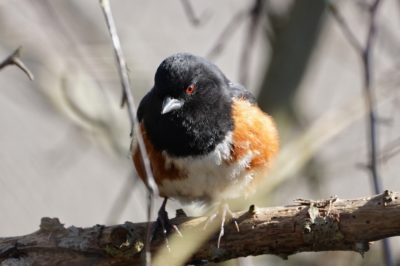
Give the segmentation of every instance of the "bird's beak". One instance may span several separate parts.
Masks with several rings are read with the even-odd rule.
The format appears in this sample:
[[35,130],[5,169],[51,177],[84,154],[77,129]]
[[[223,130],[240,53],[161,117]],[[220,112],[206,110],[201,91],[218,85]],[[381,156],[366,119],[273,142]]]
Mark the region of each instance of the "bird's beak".
[[165,98],[162,104],[162,109],[161,113],[162,115],[172,111],[175,110],[176,110],[182,107],[184,103],[183,100],[179,100],[174,98],[168,97],[166,98]]

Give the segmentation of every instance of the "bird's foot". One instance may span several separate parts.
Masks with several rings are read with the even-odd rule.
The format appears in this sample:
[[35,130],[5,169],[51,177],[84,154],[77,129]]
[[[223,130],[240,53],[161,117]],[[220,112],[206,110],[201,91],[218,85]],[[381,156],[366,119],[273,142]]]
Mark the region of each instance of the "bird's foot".
[[218,238],[217,244],[217,248],[221,247],[220,246],[221,240],[224,235],[225,231],[224,227],[227,219],[229,221],[227,222],[232,222],[237,232],[240,232],[239,226],[236,218],[232,211],[230,209],[228,204],[226,203],[222,203],[224,204],[221,204],[217,212],[214,213],[207,218],[203,227],[204,231],[211,222],[212,222],[219,216],[221,220],[220,228]]
[[172,223],[171,222],[168,216],[168,212],[165,210],[166,204],[168,198],[164,198],[164,200],[158,212],[158,216],[155,224],[153,228],[152,238],[153,240],[158,230],[161,230],[167,247],[170,250],[168,239],[168,235],[169,235],[174,232],[175,233],[182,237],[182,235],[180,231],[176,225]]

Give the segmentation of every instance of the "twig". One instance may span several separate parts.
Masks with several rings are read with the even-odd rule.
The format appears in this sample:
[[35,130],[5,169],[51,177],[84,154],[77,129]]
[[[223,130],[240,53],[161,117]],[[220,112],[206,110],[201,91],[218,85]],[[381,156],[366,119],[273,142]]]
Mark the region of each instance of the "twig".
[[328,1],[328,7],[333,17],[339,25],[345,36],[348,41],[358,53],[362,53],[363,49],[361,44],[358,40],[355,35],[350,28],[348,24],[335,5],[330,1]]
[[222,51],[232,35],[238,28],[237,26],[245,19],[249,12],[249,11],[245,10],[245,11],[241,10],[233,16],[231,20],[224,29],[218,38],[216,42],[209,52],[207,53],[206,57],[211,59],[217,57]]
[[[381,164],[386,163],[391,159],[399,154],[400,154],[400,137],[385,144],[385,147],[383,147],[381,152],[379,153],[377,157],[377,161]],[[356,164],[356,168],[357,167],[364,170],[366,169],[370,169],[372,167],[368,164],[367,164],[359,162]]]
[[138,176],[134,173],[133,172],[129,174],[128,178],[127,178],[112,205],[106,217],[105,222],[107,224],[111,224],[119,220],[123,211],[126,207],[128,203],[130,198],[134,193],[134,189],[138,187],[136,184],[139,180]]
[[[372,47],[374,39],[376,32],[376,15],[381,2],[380,0],[375,0],[370,8],[370,18],[369,31],[367,37],[366,45],[364,51],[362,55],[364,66],[364,73],[365,77],[364,81],[365,95],[366,105],[369,111],[369,129],[370,139],[369,143],[370,147],[370,155],[371,171],[374,187],[375,193],[380,193],[382,190],[382,186],[377,167],[377,142],[378,138],[377,125],[377,117],[376,110],[375,97],[371,85],[371,59]],[[394,261],[390,244],[388,239],[383,239],[383,246],[385,262],[387,266],[394,266]]]
[[[369,26],[365,46],[363,47],[357,39],[346,22],[332,2],[329,2],[329,6],[332,14],[340,26],[346,37],[350,43],[361,57],[364,74],[364,91],[365,105],[368,111],[369,151],[370,162],[368,163],[370,169],[375,193],[382,191],[382,186],[378,171],[377,162],[378,164],[377,153],[378,140],[377,123],[377,114],[375,97],[371,83],[372,83],[371,62],[373,42],[374,42],[376,31],[376,15],[381,2],[381,0],[375,0],[369,7]],[[392,266],[394,263],[390,246],[388,240],[384,239],[383,241],[384,257],[387,266]]]
[[240,76],[240,82],[243,84],[247,82],[248,64],[248,59],[249,59],[256,35],[256,31],[259,25],[262,18],[263,10],[266,0],[254,0],[254,3],[249,9],[240,11],[235,14],[219,36],[216,42],[210,51],[206,55],[207,58],[214,58],[218,56],[223,50],[225,46],[229,41],[234,32],[239,28],[238,26],[242,21],[248,17],[252,18],[251,19],[244,44],[240,61],[241,61]]
[[34,80],[34,76],[31,71],[27,68],[20,58],[20,54],[22,49],[22,47],[20,46],[10,55],[4,60],[0,63],[0,70],[9,65],[15,65],[19,68],[27,75],[30,80]]
[[375,0],[370,9],[370,21],[368,34],[365,47],[361,55],[362,56],[364,71],[364,85],[366,105],[369,112],[369,116],[370,150],[371,171],[373,179],[375,193],[378,193],[382,190],[377,168],[377,129],[376,125],[377,120],[375,99],[371,84],[372,77],[371,76],[371,61],[372,47],[376,31],[376,27],[375,22],[376,14],[379,6],[380,0]]
[[118,70],[121,80],[123,91],[123,98],[122,103],[127,103],[129,118],[130,116],[131,125],[135,132],[138,142],[139,147],[141,152],[146,174],[147,184],[150,190],[154,193],[159,193],[151,170],[150,164],[145,147],[142,135],[138,125],[136,114],[136,108],[133,95],[131,91],[131,87],[128,75],[126,63],[122,53],[122,51],[118,35],[117,34],[115,25],[110,7],[109,0],[99,0],[104,13],[109,31],[112,41],[114,50],[118,64]]
[[[132,131],[134,131],[138,144],[146,176],[148,192],[148,206],[147,217],[149,222],[151,221],[151,215],[153,207],[153,195],[158,193],[158,189],[153,175],[151,169],[149,159],[136,115],[136,107],[129,79],[126,63],[122,51],[120,42],[113,17],[109,0],[100,0],[100,4],[106,20],[107,25],[112,41],[113,47],[118,64],[118,70],[123,88],[122,105],[127,102],[128,112],[130,119]],[[145,248],[146,252],[146,265],[150,265],[150,226],[152,226],[148,223]]]
[[207,20],[209,16],[209,13],[206,13],[201,16],[201,17],[196,15],[193,7],[189,0],[181,0],[182,5],[187,16],[192,25],[196,26],[200,26],[203,22]]
[[400,137],[386,144],[378,158],[379,162],[383,163],[387,163],[388,161],[389,160],[394,157],[400,153]]
[[254,47],[257,29],[258,29],[262,18],[264,8],[265,0],[254,0],[254,4],[250,11],[250,16],[251,18],[243,48],[240,60],[239,81],[242,84],[246,86],[248,82],[249,64],[250,57]]
[[[385,191],[384,193],[371,197],[346,200],[345,199],[310,201],[306,204],[292,204],[288,206],[265,208],[255,208],[235,213],[240,227],[240,233],[228,223],[225,228],[226,232],[222,240],[220,249],[216,249],[218,233],[206,238],[205,243],[186,260],[180,263],[176,261],[185,246],[171,246],[172,252],[160,257],[162,265],[181,265],[185,263],[194,264],[223,261],[238,257],[266,254],[274,254],[285,258],[292,254],[308,251],[346,250],[362,253],[368,251],[370,242],[387,237],[400,235],[400,193]],[[25,236],[0,238],[0,264],[9,265],[22,265],[22,262],[28,260],[30,264],[47,266],[56,264],[69,265],[138,265],[143,252],[143,240],[145,239],[146,223],[126,223],[121,225],[105,226],[98,225],[88,228],[64,227],[57,218],[42,218],[40,230]],[[206,217],[191,218],[187,217],[176,217],[171,221],[185,231],[184,238],[179,238],[182,245],[204,235],[202,228]],[[165,245],[161,231],[152,244],[152,252]],[[191,239],[190,232],[194,233]]]

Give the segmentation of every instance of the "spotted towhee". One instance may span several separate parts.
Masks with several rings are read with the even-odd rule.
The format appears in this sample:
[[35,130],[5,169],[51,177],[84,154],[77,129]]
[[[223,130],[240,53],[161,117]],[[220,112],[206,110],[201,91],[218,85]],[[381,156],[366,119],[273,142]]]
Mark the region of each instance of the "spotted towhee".
[[[277,130],[272,118],[263,112],[257,107],[254,96],[242,86],[228,80],[217,66],[203,58],[187,53],[179,53],[166,58],[156,70],[154,86],[140,102],[137,115],[155,179],[162,197],[177,199],[182,202],[198,202],[207,203],[245,196],[254,189],[258,181],[266,176],[272,159],[276,156],[279,148],[279,139]],[[139,149],[134,142],[133,147],[133,159],[138,174],[146,183],[146,177]]]

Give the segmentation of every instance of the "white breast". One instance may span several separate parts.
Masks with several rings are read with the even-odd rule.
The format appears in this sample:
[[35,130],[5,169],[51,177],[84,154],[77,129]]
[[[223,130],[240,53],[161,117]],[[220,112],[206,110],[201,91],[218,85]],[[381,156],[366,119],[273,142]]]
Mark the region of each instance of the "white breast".
[[183,202],[191,202],[195,201],[206,202],[213,200],[232,198],[238,197],[243,194],[244,190],[251,181],[254,174],[246,169],[254,156],[254,154],[249,153],[238,161],[230,163],[232,147],[232,132],[229,132],[222,143],[216,146],[214,151],[206,155],[198,156],[194,156],[187,158],[176,158],[169,156],[166,152],[162,153],[166,160],[165,168],[169,168],[172,165],[185,172],[188,178],[184,179],[168,180],[163,181],[159,186],[160,192],[166,196],[175,198]]

